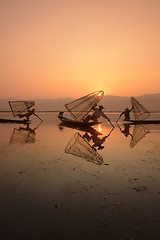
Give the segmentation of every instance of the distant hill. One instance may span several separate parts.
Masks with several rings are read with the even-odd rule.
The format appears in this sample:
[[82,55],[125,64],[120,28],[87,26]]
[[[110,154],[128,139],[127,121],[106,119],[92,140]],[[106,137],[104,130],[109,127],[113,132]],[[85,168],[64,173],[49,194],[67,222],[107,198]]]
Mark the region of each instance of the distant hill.
[[[104,96],[101,102],[105,107],[106,109],[106,111],[121,111],[123,110],[127,107],[131,107],[130,98],[131,97],[124,97],[108,95],[106,96]],[[147,110],[152,111],[160,111],[160,93],[156,93],[158,94],[147,94],[136,97],[136,98]]]
[[[70,102],[75,99],[67,98],[60,98],[56,99],[34,99],[35,103],[36,103],[35,107],[36,111],[65,111],[66,109],[64,105]],[[105,95],[107,96],[104,96],[100,103],[104,105],[105,109],[105,111],[121,111],[125,109],[127,107],[131,107],[130,101],[130,97],[124,97],[109,95]],[[140,96],[136,97],[137,100],[150,111],[160,111],[160,93],[156,93],[158,94],[147,94]],[[0,111],[10,111],[10,108],[8,104],[8,100],[6,99],[1,99],[0,102]]]

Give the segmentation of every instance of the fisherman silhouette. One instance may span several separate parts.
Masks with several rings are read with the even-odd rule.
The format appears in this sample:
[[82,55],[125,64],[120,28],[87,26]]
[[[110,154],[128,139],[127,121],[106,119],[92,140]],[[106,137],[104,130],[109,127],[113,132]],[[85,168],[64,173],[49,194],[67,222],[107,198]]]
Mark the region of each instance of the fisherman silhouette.
[[29,121],[29,117],[32,115],[36,115],[37,116],[35,113],[35,109],[33,109],[29,110],[27,113],[21,114],[19,115],[19,119],[20,118],[26,117],[26,120]]
[[123,114],[124,116],[124,121],[129,121],[130,119],[130,113],[133,109],[133,106],[131,109],[127,108],[122,112],[121,113],[119,116],[119,117],[116,122],[117,123],[119,119],[120,119]]
[[102,138],[99,137],[98,134],[92,134],[90,137],[88,133],[86,133],[82,136],[87,139],[88,143],[89,142],[92,140],[94,144],[91,146],[94,148],[98,147],[97,150],[100,150],[104,148],[105,147],[101,145],[105,142],[106,138],[108,138],[113,130],[115,128],[113,127],[110,131],[108,135],[107,135]]
[[34,115],[38,118],[39,118],[42,123],[44,121],[36,114],[35,113],[35,109],[34,108],[30,110],[27,111],[29,112],[23,113],[18,115],[20,119],[21,118],[26,117],[26,120],[29,121],[29,117],[32,115]]
[[86,124],[87,123],[91,120],[93,120],[94,123],[98,123],[98,118],[102,116],[103,117],[107,119],[110,123],[112,125],[113,127],[113,125],[110,120],[104,113],[104,112],[101,110],[105,108],[101,105],[97,108],[95,104],[92,109],[93,111],[94,109],[94,111],[93,115],[89,115],[83,120]]
[[124,130],[122,130],[120,126],[117,124],[120,130],[124,135],[126,137],[130,136],[133,137],[133,135],[129,132],[130,130],[130,125],[128,124],[123,124],[124,128]]

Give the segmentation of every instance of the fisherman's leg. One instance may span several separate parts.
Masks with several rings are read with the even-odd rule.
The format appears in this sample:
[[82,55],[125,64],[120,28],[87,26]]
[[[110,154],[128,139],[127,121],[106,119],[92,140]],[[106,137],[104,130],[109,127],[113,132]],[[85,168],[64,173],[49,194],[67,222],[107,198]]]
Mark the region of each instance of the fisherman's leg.
[[94,123],[98,123],[98,121],[97,117],[93,116],[92,117],[92,121],[93,119]]
[[91,120],[92,116],[90,115],[88,115],[83,121],[86,123],[90,122],[88,121]]

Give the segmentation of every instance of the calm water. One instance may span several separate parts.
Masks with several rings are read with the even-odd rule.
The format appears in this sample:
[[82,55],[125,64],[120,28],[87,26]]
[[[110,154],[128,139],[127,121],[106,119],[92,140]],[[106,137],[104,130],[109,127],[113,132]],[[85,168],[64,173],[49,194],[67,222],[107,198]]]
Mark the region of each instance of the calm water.
[[[115,126],[114,130],[109,123],[104,119],[102,124],[93,127],[102,134],[95,137],[89,132],[68,128],[64,126],[59,126],[59,120],[56,113],[40,113],[39,116],[43,119],[43,123],[39,125],[39,120],[32,116],[32,124],[28,126],[16,124],[0,124],[0,179],[1,199],[0,222],[2,239],[54,239],[159,239],[159,235],[160,231],[159,227],[160,217],[159,207],[160,199],[160,125],[142,125],[136,126],[132,125],[128,126],[121,123],[120,121],[118,126],[114,121],[118,118],[118,114],[107,114]],[[10,114],[0,114],[0,118],[10,118]],[[152,114],[152,119],[160,119],[160,114]]]

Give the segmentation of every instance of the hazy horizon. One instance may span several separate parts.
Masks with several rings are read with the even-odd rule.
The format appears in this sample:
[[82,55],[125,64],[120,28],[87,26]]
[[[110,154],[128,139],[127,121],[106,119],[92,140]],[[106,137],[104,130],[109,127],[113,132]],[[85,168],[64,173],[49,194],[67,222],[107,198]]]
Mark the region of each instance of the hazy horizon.
[[[66,111],[65,104],[75,100],[74,98],[56,98],[54,99],[25,99],[28,100],[34,100],[35,102],[35,107],[36,111]],[[105,107],[105,111],[120,111],[126,108],[131,106],[130,99],[130,97],[125,97],[110,95],[104,95],[100,102]],[[147,94],[139,96],[135,98],[145,107],[150,111],[160,111],[160,93],[156,93],[158,94]],[[0,111],[10,111],[10,108],[8,102],[10,100],[26,100],[24,99],[0,99]]]
[[[25,98],[9,98],[11,97],[1,98],[0,96],[0,100],[54,100],[69,99],[76,99],[84,96],[88,94],[86,91],[86,94],[78,97],[77,95],[77,98],[75,97],[68,96],[52,98],[46,98],[48,97],[42,98],[31,98],[33,99]],[[160,92],[156,92],[154,93],[146,93],[139,95],[125,95],[124,96],[112,94],[105,94],[104,92],[104,97],[109,96],[124,98],[129,98],[133,96],[134,97],[138,97],[150,95],[159,95],[160,93]]]

